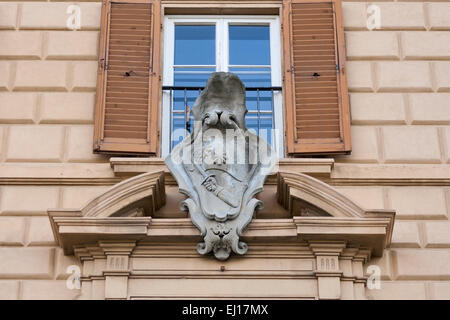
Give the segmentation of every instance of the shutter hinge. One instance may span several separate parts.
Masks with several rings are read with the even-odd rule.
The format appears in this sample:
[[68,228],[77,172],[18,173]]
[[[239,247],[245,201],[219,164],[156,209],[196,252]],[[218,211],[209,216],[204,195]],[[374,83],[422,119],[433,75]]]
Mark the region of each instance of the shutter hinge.
[[108,70],[108,65],[105,60],[106,59],[103,58],[99,59],[100,69],[103,70]]
[[163,24],[161,22],[160,27],[162,31],[163,29]]
[[94,143],[94,150],[96,151],[100,150],[100,147],[99,142],[97,139]]
[[336,70],[338,74],[339,72],[340,68],[339,70],[339,66],[340,65],[336,64]]

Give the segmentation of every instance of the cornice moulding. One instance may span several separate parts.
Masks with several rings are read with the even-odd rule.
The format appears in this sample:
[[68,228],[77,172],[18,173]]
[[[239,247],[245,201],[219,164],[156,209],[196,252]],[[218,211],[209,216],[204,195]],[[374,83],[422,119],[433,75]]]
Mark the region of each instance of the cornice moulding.
[[[101,247],[109,246],[113,243],[121,249],[125,243],[134,242],[150,245],[182,243],[193,245],[201,239],[200,233],[188,218],[152,218],[150,214],[165,204],[165,175],[163,171],[153,171],[129,178],[114,186],[93,200],[82,209],[57,209],[48,211],[55,238],[66,254],[73,254],[74,250],[80,258],[86,259],[88,255],[105,255],[103,249],[93,249],[104,243]],[[319,248],[321,241],[329,251],[335,245],[340,246],[340,250],[347,248],[368,248],[364,256],[372,255],[381,256],[384,248],[388,247],[391,241],[395,210],[365,210],[328,185],[310,176],[295,172],[281,172],[277,174],[278,188],[278,201],[292,214],[292,218],[284,219],[254,219],[242,235],[242,239],[252,245],[278,243],[304,245],[308,243],[315,248]],[[291,203],[297,199],[306,201],[325,214],[318,216],[302,216],[300,212],[295,211]],[[89,253],[81,249],[87,247]],[[91,253],[92,249],[100,252]]]
[[[273,241],[293,243],[304,242],[325,241],[327,246],[332,242],[338,241],[351,245],[371,248],[374,256],[380,256],[386,244],[386,238],[389,220],[353,218],[317,217],[296,217],[292,219],[254,219],[243,234],[241,238],[250,243],[269,243]],[[183,242],[195,244],[201,238],[199,231],[194,227],[189,219],[153,219],[149,217],[135,217],[127,218],[115,217],[96,219],[98,218],[69,217],[52,216],[52,223],[59,245],[63,247],[65,254],[73,254],[73,248],[91,243],[93,245],[106,240],[125,241],[136,240],[147,243],[158,243],[162,242],[175,243]]]

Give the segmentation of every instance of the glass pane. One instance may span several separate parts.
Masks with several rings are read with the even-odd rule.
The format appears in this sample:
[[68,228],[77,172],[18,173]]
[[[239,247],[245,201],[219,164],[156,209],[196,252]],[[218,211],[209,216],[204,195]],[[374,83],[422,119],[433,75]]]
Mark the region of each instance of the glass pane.
[[[215,72],[215,68],[182,68],[174,67],[174,86],[185,87],[204,87],[211,73]],[[196,99],[199,94],[199,90],[174,90],[173,95],[173,102],[174,110],[185,110],[187,105],[192,108]]]
[[246,93],[246,106],[249,111],[250,112],[263,111],[268,112],[272,112],[272,92],[268,90],[263,90],[253,91],[247,90]]
[[252,26],[250,25],[229,25],[229,65],[270,65],[270,31],[269,26],[257,25]]
[[175,52],[174,56],[175,58],[174,65],[215,65],[215,25],[202,25],[198,26],[192,25],[175,25]]
[[271,87],[271,67],[264,67],[244,68],[230,67],[228,71],[235,73],[239,77],[246,87]]
[[211,73],[215,72],[215,67],[211,68],[207,67],[203,68],[198,68],[174,67],[174,86],[193,87],[204,87],[207,81],[211,74]]

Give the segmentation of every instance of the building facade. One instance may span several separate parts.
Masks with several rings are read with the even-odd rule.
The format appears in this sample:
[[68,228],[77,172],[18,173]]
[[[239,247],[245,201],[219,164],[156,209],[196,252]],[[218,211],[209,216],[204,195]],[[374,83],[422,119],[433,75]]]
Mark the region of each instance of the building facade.
[[[450,299],[450,92],[450,3],[446,1],[253,1],[121,0],[116,2],[0,1],[0,299],[108,299],[217,298],[352,299]],[[162,160],[192,127],[191,107],[211,71],[232,71],[240,76],[247,88],[247,126],[266,138],[280,157],[278,169],[269,176],[259,197],[265,206],[256,212],[243,238],[249,245],[249,252],[222,262],[195,252],[201,235],[178,205],[184,198]]]

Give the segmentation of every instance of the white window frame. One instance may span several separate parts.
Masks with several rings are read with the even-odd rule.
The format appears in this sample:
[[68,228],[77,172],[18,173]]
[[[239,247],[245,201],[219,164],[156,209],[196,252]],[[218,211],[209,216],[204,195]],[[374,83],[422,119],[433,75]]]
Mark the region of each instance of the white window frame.
[[[216,25],[216,71],[221,71],[228,72],[229,58],[229,53],[228,24],[235,25],[270,25],[270,31],[271,86],[276,87],[282,87],[281,52],[281,41],[280,22],[278,16],[229,16],[225,15],[195,16],[169,15],[164,18],[163,36],[164,42],[163,69],[163,86],[173,86],[174,80],[174,50],[175,24],[192,25]],[[284,133],[283,114],[282,91],[275,91],[273,95],[274,107],[273,114],[274,128],[276,129],[272,134],[273,146],[279,157],[284,157]],[[163,158],[169,154],[171,142],[170,140],[170,110],[166,110],[170,105],[170,94],[163,91],[161,119],[162,123],[161,128],[161,151]]]

